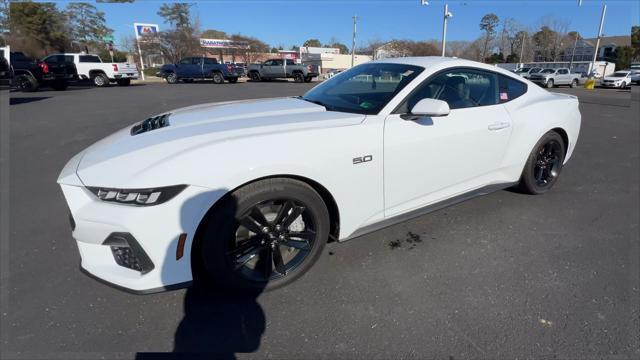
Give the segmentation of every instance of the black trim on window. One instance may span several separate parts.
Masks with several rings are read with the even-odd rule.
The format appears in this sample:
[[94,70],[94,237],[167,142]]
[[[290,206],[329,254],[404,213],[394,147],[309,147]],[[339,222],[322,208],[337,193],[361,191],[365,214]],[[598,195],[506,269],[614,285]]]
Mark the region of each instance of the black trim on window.
[[[496,75],[499,87],[499,76],[505,76],[521,83],[525,86],[525,90],[522,95],[526,94],[528,91],[528,85],[524,82],[511,76],[491,70],[466,66],[457,66],[444,69],[432,74],[424,80],[411,91],[396,107],[390,114],[399,114],[401,115],[406,113],[400,112],[400,108],[409,100],[411,96],[419,90],[421,86],[432,80],[442,74],[452,71],[462,71],[466,70],[477,71],[482,71]],[[497,104],[484,105],[480,105],[472,107],[464,108],[466,109],[480,107],[499,105],[503,104],[514,99],[511,99],[505,102],[500,102],[499,97]]]

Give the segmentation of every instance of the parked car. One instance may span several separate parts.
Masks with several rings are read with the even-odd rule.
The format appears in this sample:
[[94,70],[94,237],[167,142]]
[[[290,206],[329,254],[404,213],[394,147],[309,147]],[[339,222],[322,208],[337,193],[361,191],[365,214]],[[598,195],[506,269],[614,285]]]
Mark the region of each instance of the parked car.
[[295,82],[310,82],[315,77],[319,75],[317,66],[309,64],[296,64],[294,60],[290,59],[271,59],[259,64],[251,64],[248,68],[248,75],[251,80],[255,81],[276,79],[277,78],[293,78]]
[[85,80],[90,79],[96,87],[103,87],[107,86],[111,83],[116,83],[121,86],[128,86],[131,80],[138,79],[139,75],[136,65],[127,63],[104,63],[98,55],[78,53],[66,53],[62,54],[52,54],[44,59],[45,63],[49,57],[60,56],[64,56],[71,60],[75,65],[78,73],[79,78]]
[[225,64],[221,64],[214,58],[200,57],[190,57],[184,58],[175,64],[166,64],[162,66],[158,76],[163,77],[170,84],[174,84],[180,81],[189,82],[201,79],[212,79],[215,84],[222,84],[226,80],[230,83],[236,83],[240,74],[234,71],[233,67]]
[[631,74],[630,76],[631,78],[631,82],[636,84],[640,84],[640,68],[636,69],[632,69],[630,70]]
[[556,69],[544,69],[539,72],[530,75],[529,80],[542,86],[549,88],[562,85],[567,85],[573,88],[577,87],[579,83],[581,76],[580,74],[573,73],[572,74],[568,68],[558,68]]
[[617,71],[609,75],[602,78],[599,82],[599,86],[606,87],[625,88],[632,83],[632,77],[631,71],[627,70],[623,70],[621,71]]
[[319,258],[328,239],[344,241],[491,191],[513,186],[526,193],[543,194],[553,187],[577,143],[581,119],[577,96],[554,93],[528,83],[510,71],[463,59],[435,57],[381,59],[356,66],[297,97],[229,102],[192,106],[151,116],[100,141],[71,158],[57,179],[71,211],[72,233],[80,249],[82,270],[98,278],[134,292],[151,292],[188,285],[193,280],[213,279],[215,283],[239,289],[273,289],[298,279]]
[[77,70],[71,58],[61,55],[47,57],[45,61],[40,61],[29,58],[21,52],[10,52],[10,62],[14,72],[13,85],[20,90],[30,92],[37,91],[40,86],[49,86],[56,90],[65,90],[68,86],[69,82],[78,79]]
[[0,47],[0,86],[3,88],[10,85],[10,82],[13,76],[13,70],[9,62],[9,47]]
[[526,67],[522,68],[519,68],[513,72],[525,78],[529,79],[531,74],[534,74],[539,72],[543,69],[542,68],[536,67]]

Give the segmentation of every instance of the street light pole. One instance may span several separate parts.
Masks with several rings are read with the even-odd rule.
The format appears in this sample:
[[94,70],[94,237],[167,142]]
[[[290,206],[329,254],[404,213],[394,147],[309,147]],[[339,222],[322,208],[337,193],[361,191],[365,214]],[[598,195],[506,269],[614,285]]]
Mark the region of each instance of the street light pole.
[[445,57],[446,41],[447,22],[447,18],[449,17],[448,7],[448,4],[445,3],[444,8],[443,23],[442,44],[442,52],[441,56]]
[[595,77],[595,62],[596,62],[599,49],[600,39],[602,35],[602,31],[604,23],[607,5],[603,4],[602,12],[601,17],[596,44],[595,46],[593,58],[590,71]]
[[357,16],[354,15],[353,18],[353,24],[352,39],[351,58],[351,67],[354,67],[355,47],[356,27]]
[[580,36],[579,34],[576,34],[576,37],[574,42],[574,46],[572,52],[569,69],[571,71],[573,65],[575,53],[577,45],[577,41],[579,40]]
[[519,59],[520,63],[524,63],[523,58],[523,54],[526,37],[527,33],[523,31],[521,42],[521,50]]

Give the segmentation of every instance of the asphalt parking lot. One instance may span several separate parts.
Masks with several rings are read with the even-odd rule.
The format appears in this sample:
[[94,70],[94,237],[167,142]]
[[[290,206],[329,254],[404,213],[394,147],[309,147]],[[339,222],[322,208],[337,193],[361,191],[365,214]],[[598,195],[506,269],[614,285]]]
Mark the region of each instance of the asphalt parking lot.
[[55,180],[69,158],[98,139],[153,114],[188,105],[223,100],[299,95],[315,84],[268,83],[148,85],[103,88],[73,87],[64,92],[10,93],[10,107],[3,98],[2,123],[3,184],[1,200],[4,212],[2,251],[2,358],[147,358],[147,353],[179,351],[235,354],[239,358],[573,358],[623,359],[640,357],[640,194],[639,89],[555,89],[580,96],[583,119],[581,134],[574,155],[553,190],[543,196],[529,196],[507,191],[496,192],[344,243],[329,243],[322,258],[304,277],[289,287],[248,299],[190,289],[143,296],[132,295],[107,287],[79,272],[79,254],[70,233],[65,202]]

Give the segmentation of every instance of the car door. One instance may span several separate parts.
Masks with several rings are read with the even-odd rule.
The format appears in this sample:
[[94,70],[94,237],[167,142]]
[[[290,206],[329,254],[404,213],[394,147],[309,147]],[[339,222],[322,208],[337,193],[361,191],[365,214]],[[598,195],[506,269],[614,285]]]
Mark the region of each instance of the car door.
[[[511,119],[499,99],[505,96],[499,88],[498,75],[492,72],[468,68],[458,68],[444,71],[432,76],[417,87],[385,121],[384,136],[384,180],[385,216],[391,217],[477,188],[492,181],[492,173],[498,169],[505,152],[511,132]],[[402,115],[409,113],[411,108],[422,98],[431,98],[447,101],[451,110],[446,117],[421,117],[414,120],[405,120]]]
[[276,60],[272,60],[272,64],[269,69],[270,77],[285,77],[283,60],[281,59],[274,59]]
[[558,85],[566,85],[570,84],[570,77],[568,69],[559,69],[556,74],[557,74],[555,78],[555,84]]
[[176,74],[177,74],[179,78],[190,78],[194,76],[195,71],[192,58],[182,58],[178,63],[176,67]]

